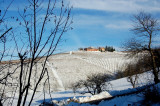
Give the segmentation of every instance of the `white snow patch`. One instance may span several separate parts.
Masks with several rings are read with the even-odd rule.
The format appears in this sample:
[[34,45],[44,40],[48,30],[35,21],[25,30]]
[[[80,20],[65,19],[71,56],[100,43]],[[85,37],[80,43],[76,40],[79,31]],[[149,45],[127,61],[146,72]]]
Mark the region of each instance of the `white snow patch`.
[[50,65],[48,61],[46,61],[47,64],[51,69],[55,78],[57,81],[60,87],[59,90],[64,91],[65,89],[63,85],[62,81],[58,75],[56,71],[53,67],[54,66]]
[[82,103],[96,100],[107,98],[112,97],[108,92],[104,91],[104,92],[99,93],[101,94],[94,95],[90,97],[82,97],[78,98],[79,103]]

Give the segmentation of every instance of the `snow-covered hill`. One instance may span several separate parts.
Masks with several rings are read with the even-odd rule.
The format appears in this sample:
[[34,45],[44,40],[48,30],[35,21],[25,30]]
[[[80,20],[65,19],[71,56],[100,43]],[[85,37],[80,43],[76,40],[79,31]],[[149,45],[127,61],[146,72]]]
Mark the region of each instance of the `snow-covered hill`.
[[[72,86],[72,84],[82,79],[86,79],[88,75],[90,75],[96,73],[100,73],[113,74],[117,72],[118,71],[123,71],[126,67],[128,63],[133,62],[136,60],[134,59],[130,59],[126,57],[126,53],[118,52],[92,52],[78,51],[74,51],[76,52],[67,53],[63,53],[55,55],[50,56],[47,62],[46,67],[48,71],[49,76],[50,74],[51,91],[62,91],[68,89]],[[44,61],[43,58],[33,67],[33,72],[32,70],[33,75],[32,78],[37,78],[40,76],[40,72],[37,70],[42,70],[42,61]],[[12,80],[12,82],[18,83],[17,80],[19,74],[20,66],[19,68],[16,66],[12,66],[11,65],[10,70],[12,70],[16,69],[16,71],[13,75],[13,78],[8,80]],[[44,82],[46,81],[47,75],[45,75],[38,87],[37,91],[42,91],[43,89]],[[35,81],[33,79],[32,83],[32,87],[36,86],[34,84]],[[5,88],[8,89],[12,90],[15,89],[15,90],[18,88],[14,88],[8,87],[10,88]],[[49,85],[47,83],[45,86],[45,87],[47,90]],[[7,69],[3,71],[6,72],[9,70]],[[2,75],[0,75],[0,76],[4,76]]]
[[[84,79],[86,79],[87,76],[96,73],[102,73],[113,74],[117,72],[118,71],[123,71],[126,67],[128,63],[136,61],[134,59],[130,59],[126,57],[126,53],[118,52],[91,52],[79,51],[75,51],[77,52],[72,52],[72,54],[68,53],[64,54],[60,54],[51,56],[48,61],[54,68],[57,73],[57,75],[60,77],[56,80],[61,80],[65,89],[68,89],[71,85],[79,80]],[[52,69],[50,68],[49,68],[50,70]]]
[[[117,72],[118,71],[123,71],[130,62],[134,62],[137,60],[135,59],[130,59],[126,57],[126,53],[118,52],[94,52],[74,51],[76,52],[67,53],[63,53],[50,56],[46,64],[46,67],[48,71],[50,83],[50,89],[52,93],[52,97],[56,100],[71,98],[75,96],[90,96],[90,94],[82,95],[72,92],[70,86],[71,88],[72,84],[82,79],[86,79],[88,75],[90,75],[96,73],[102,73],[113,74]],[[32,105],[36,105],[41,103],[43,100],[43,92],[44,88],[43,87],[44,83],[48,77],[45,75],[38,87],[34,101]],[[118,81],[119,82],[114,81],[112,85],[113,85],[111,90],[119,90],[129,88],[131,88],[131,84],[127,83],[126,79],[122,79]],[[42,65],[43,57],[34,67],[32,72],[33,74],[32,78],[38,78],[41,72],[37,71],[42,69]],[[20,68],[15,67],[17,66],[12,66],[11,69],[17,69],[13,76],[11,80],[14,82],[18,81],[19,70]],[[18,92],[18,88],[9,87],[5,89],[8,91],[12,90],[16,90]],[[45,96],[49,101],[51,97],[49,94],[45,94]],[[49,86],[46,82],[45,86],[45,90],[47,90]],[[34,80],[31,79],[31,82],[33,88],[34,86]],[[5,95],[11,96],[11,94],[7,94]],[[19,95],[15,94],[15,98],[16,97]],[[32,93],[32,90],[28,91]],[[16,98],[14,99],[16,102]]]

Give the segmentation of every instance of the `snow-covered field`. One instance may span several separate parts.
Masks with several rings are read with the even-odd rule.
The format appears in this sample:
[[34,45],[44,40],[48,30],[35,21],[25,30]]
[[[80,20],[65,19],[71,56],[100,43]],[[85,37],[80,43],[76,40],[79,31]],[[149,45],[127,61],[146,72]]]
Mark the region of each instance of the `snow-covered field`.
[[[46,67],[49,73],[48,74],[50,75],[51,91],[58,91],[70,89],[70,88],[72,85],[74,83],[82,79],[86,79],[88,75],[90,75],[96,73],[104,73],[113,74],[117,72],[118,71],[122,71],[126,68],[127,64],[134,61],[134,59],[129,59],[126,57],[124,56],[127,54],[120,52],[90,52],[78,51],[74,51],[76,52],[72,52],[72,54],[68,53],[63,53],[55,55],[50,56],[47,62]],[[37,70],[42,70],[42,66],[43,60],[42,58],[33,68],[33,78],[38,78],[40,74],[41,73]],[[1,74],[0,75],[1,77],[6,74],[4,74],[6,72],[9,70],[13,70],[16,69],[16,71],[12,79],[8,79],[15,83],[18,81],[17,77],[18,78],[20,67],[18,69],[17,66],[11,66],[10,69],[6,69],[3,74]],[[42,80],[40,84],[39,83],[38,91],[42,91],[43,89],[43,85],[47,76],[45,76]],[[33,86],[35,81],[31,81]],[[5,88],[8,89],[17,89],[15,88]],[[47,86],[46,84],[46,90],[47,88],[48,84]]]
[[[122,78],[120,79],[119,79],[111,81],[112,87],[108,92],[103,92],[99,95],[91,96],[93,95],[88,94],[84,94],[84,95],[77,93],[73,93],[73,91],[72,90],[68,90],[56,92],[52,92],[50,98],[50,95],[46,93],[45,96],[47,102],[50,102],[52,96],[52,101],[57,104],[61,106],[61,105],[74,106],[89,106],[92,104],[87,103],[84,104],[84,103],[82,102],[87,102],[91,100],[93,100],[110,97],[117,95],[118,95],[130,92],[138,89],[132,89],[132,88],[131,84],[127,81],[127,78]],[[128,95],[114,98],[110,100],[104,101],[102,101],[97,105],[102,106],[115,106],[113,105],[120,106],[128,106],[128,104],[135,105],[137,105],[135,104],[143,99],[142,95],[138,94],[131,94],[133,95]],[[147,73],[140,74],[140,76],[139,81],[138,79],[139,85],[137,86],[142,86],[150,82],[151,84],[153,81],[153,77],[151,72],[145,72]],[[43,94],[44,93],[40,92],[38,93],[37,93],[35,98],[32,104],[32,106],[38,105],[43,102]],[[72,102],[68,104],[68,102],[66,102],[70,100],[71,99],[78,100],[78,101],[83,103],[83,104],[79,104],[79,103]],[[93,106],[97,106],[93,104],[92,105]],[[158,104],[157,106],[159,106]],[[160,87],[160,84],[159,85]]]
[[[123,71],[126,67],[128,63],[133,62],[136,60],[127,58],[125,53],[119,52],[93,52],[75,51],[77,52],[72,52],[72,54],[69,53],[63,54],[54,55],[49,58],[49,62],[55,70],[57,74],[55,77],[58,75],[60,77],[56,80],[61,80],[62,83],[64,88],[66,89],[70,88],[71,84],[72,84],[82,79],[86,79],[87,76],[96,73],[104,73],[113,74],[117,72],[118,71]],[[49,68],[50,70],[52,69],[50,68]]]
[[[114,87],[107,92],[106,95],[104,91],[104,94],[103,92],[98,95],[96,95],[97,99],[107,97],[105,98],[115,97],[111,99],[106,100],[108,99],[100,100],[98,103],[98,104],[86,103],[80,103],[72,102],[67,105],[68,106],[100,106],[142,106],[142,101],[144,100],[144,96],[142,92],[130,94],[128,93],[139,91],[140,89],[142,90],[147,87],[143,85],[145,85],[153,83],[153,76],[151,72],[149,71],[150,72],[146,72],[139,75],[139,79],[138,81],[139,83],[137,88],[132,88],[131,84],[128,81],[127,83],[127,78],[123,78],[111,81],[112,87]],[[90,101],[94,96],[92,98],[92,95],[89,99],[89,97],[85,97],[82,99],[79,100],[86,101],[90,102]],[[156,103],[153,103],[148,106],[160,106],[160,102]],[[159,88],[158,89],[159,95],[160,93],[160,83],[156,84],[158,85],[154,85]],[[153,89],[152,87],[151,85],[151,89]],[[144,104],[143,106],[145,106]]]
[[[59,54],[55,55],[52,55],[47,62],[46,67],[48,69],[50,77],[51,89],[51,94],[45,93],[45,95],[44,95],[42,85],[44,81],[43,79],[39,86],[33,101],[32,106],[40,105],[44,100],[44,96],[45,96],[45,101],[51,101],[51,97],[55,103],[60,100],[64,101],[56,104],[62,105],[63,103],[67,104],[67,99],[73,98],[78,99],[80,96],[81,100],[80,101],[84,100],[85,101],[87,99],[81,97],[92,96],[90,94],[86,94],[84,95],[77,93],[73,93],[72,89],[71,88],[72,84],[82,79],[86,79],[88,75],[90,75],[96,73],[104,73],[113,74],[117,72],[118,71],[123,71],[126,67],[128,63],[137,61],[135,60],[137,59],[130,59],[126,57],[126,53],[118,52],[93,52],[75,51],[77,52],[72,52],[72,54],[68,53]],[[116,98],[106,102],[100,102],[99,106],[112,105],[112,106],[115,104],[118,106],[122,105],[125,106],[131,102],[135,102],[141,100],[137,95],[131,95],[127,96]],[[109,93],[110,97],[117,94],[118,93],[120,93],[119,90],[126,90],[123,92],[127,92],[129,91],[124,89],[131,89],[132,87],[130,83],[128,82],[126,78],[116,80],[112,81],[111,80],[112,88],[109,89]],[[146,82],[150,81],[152,82],[153,77],[151,73],[152,72],[147,72],[140,75],[140,79],[138,80],[139,84],[138,86],[141,86],[146,84]],[[34,77],[38,77],[39,74],[38,71],[32,71],[36,74],[35,75]],[[92,99],[102,97],[104,97],[104,92],[103,95],[99,96],[91,97]],[[39,62],[35,68],[41,69],[41,65]],[[69,106],[75,105],[76,106],[81,104],[74,103],[70,103]],[[90,104],[82,104],[83,105],[87,106]],[[13,103],[16,103],[16,98],[15,99]],[[19,96],[15,95],[15,97]],[[86,98],[89,99],[88,97]],[[15,105],[17,104],[12,104]],[[116,99],[116,103],[115,102]]]

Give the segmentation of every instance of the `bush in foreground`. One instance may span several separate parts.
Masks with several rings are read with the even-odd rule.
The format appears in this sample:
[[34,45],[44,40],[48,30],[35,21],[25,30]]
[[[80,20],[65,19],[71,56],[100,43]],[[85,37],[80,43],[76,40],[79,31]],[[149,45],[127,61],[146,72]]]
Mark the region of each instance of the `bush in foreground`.
[[149,88],[146,89],[142,94],[144,98],[144,100],[142,102],[143,105],[151,106],[150,105],[159,103],[160,105],[160,87],[159,87],[155,85],[156,86],[153,86]]
[[110,81],[112,77],[111,75],[99,73],[100,74],[95,74],[88,76],[86,80],[81,80],[74,84],[73,84],[72,88],[73,86],[73,91],[76,92],[77,90],[82,88],[83,90],[82,94],[83,93],[89,93],[93,95],[98,94],[103,91],[106,91],[108,87],[111,87],[111,85],[109,81]]

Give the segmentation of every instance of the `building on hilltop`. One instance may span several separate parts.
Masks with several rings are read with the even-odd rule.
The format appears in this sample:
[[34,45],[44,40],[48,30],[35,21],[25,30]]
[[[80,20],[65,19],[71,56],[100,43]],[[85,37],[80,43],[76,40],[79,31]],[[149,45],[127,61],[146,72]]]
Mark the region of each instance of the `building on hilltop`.
[[84,48],[84,51],[99,51],[99,49],[92,47],[87,47],[89,48]]

